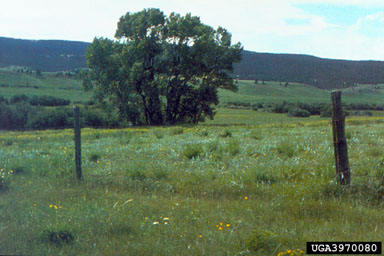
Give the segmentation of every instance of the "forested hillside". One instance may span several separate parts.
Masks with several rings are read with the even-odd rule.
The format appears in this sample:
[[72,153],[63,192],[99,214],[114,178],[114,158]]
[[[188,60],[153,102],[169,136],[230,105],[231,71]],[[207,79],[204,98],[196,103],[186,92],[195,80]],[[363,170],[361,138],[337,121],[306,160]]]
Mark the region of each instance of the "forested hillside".
[[[310,84],[320,88],[336,88],[349,87],[359,84],[373,84],[384,83],[384,61],[356,61],[325,59],[307,55],[289,54],[280,54],[260,53],[248,51],[244,51],[242,61],[235,66],[235,77],[247,80],[294,82]],[[55,40],[29,40],[15,39],[0,37],[0,67],[9,66],[21,66],[44,71],[68,71],[86,67],[84,55],[89,43],[83,42]]]
[[324,59],[307,55],[285,54],[255,53],[257,52],[244,51],[242,62],[236,65],[236,74],[241,79],[265,81],[270,81],[295,82],[310,84],[322,88],[337,88],[353,86],[357,84],[373,84],[384,83],[384,62],[380,61],[354,61],[342,60]]
[[43,71],[69,71],[78,68],[86,68],[84,55],[86,48],[90,44],[83,42],[56,40],[25,40],[0,37],[0,67],[9,66],[21,66]]

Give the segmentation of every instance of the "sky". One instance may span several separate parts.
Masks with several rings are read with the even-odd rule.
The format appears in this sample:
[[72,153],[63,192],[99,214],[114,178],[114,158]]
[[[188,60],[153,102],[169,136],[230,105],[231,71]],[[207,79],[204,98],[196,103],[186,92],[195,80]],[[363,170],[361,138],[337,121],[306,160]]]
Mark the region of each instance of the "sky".
[[246,50],[261,52],[307,54],[325,58],[359,60],[384,60],[384,0],[191,0],[187,1],[181,0],[62,0],[15,0],[2,2],[0,10],[0,36],[25,39],[56,39],[92,42],[95,37],[102,37],[113,38],[119,18],[128,12],[132,13],[140,11],[146,8],[158,8],[168,15],[173,11],[182,15],[190,13],[194,16],[199,16],[202,22],[215,28],[222,26],[232,33],[232,43],[240,42]]

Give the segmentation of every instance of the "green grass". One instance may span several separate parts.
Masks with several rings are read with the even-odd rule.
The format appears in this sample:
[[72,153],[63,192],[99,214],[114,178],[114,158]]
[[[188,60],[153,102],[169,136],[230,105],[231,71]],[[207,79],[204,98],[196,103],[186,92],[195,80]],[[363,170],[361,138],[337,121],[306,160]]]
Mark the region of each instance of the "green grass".
[[384,233],[383,193],[379,188],[382,181],[384,117],[355,117],[347,119],[347,134],[352,175],[352,186],[345,190],[338,188],[335,177],[331,128],[327,119],[313,118],[308,119],[292,118],[282,115],[237,110],[239,118],[226,118],[232,121],[224,127],[221,120],[197,126],[171,127],[146,127],[115,130],[82,129],[82,146],[84,181],[79,184],[75,179],[73,130],[21,132],[0,132],[0,168],[4,170],[4,182],[7,188],[0,192],[0,254],[65,255],[255,255],[274,255],[288,249],[305,249],[305,241],[383,241]]
[[[266,113],[259,111],[218,108],[216,117],[197,126],[161,127],[146,127],[110,130],[82,129],[82,158],[84,182],[75,181],[73,130],[58,130],[15,132],[0,132],[0,254],[45,255],[272,255],[292,249],[305,249],[305,241],[383,241],[384,233],[383,191],[381,186],[384,176],[383,167],[384,121],[383,112],[374,112],[374,117],[348,117],[346,131],[352,176],[352,185],[346,189],[339,189],[335,176],[330,119],[313,116],[306,118],[295,118],[282,114]],[[16,94],[51,95],[78,101],[87,101],[92,94],[81,92],[81,81],[44,73],[43,78],[2,69],[0,76],[0,94],[9,97]],[[252,81],[240,81],[238,93],[220,91],[220,98],[223,103],[236,101],[249,103],[286,101],[291,102],[329,102],[329,92],[300,84],[290,84],[287,89],[274,82],[256,86]],[[383,103],[382,85],[376,89],[368,85],[362,85],[357,88],[343,90],[343,102]]]
[[[308,103],[326,103],[330,102],[330,92],[326,90],[320,89],[309,85],[294,83],[290,83],[288,87],[280,86],[279,82],[268,82],[264,85],[260,84],[255,85],[254,81],[245,81],[245,80],[238,83],[239,90],[235,93],[223,90],[220,91],[220,103],[235,102],[251,103],[252,104],[260,102],[273,102],[273,103],[285,101],[295,103],[299,102]],[[369,103],[382,104],[384,97],[384,85],[378,85],[376,88],[372,85],[360,85],[355,88],[348,88],[343,90],[343,102],[350,103]]]
[[[0,95],[10,97],[16,94],[39,95],[50,95],[67,99],[74,101],[87,101],[92,95],[92,93],[82,91],[82,81],[78,79],[61,76],[57,77],[55,73],[43,73],[43,77],[39,77],[34,74],[19,73],[9,68],[2,68],[0,71]],[[311,103],[326,103],[330,101],[330,92],[309,85],[294,83],[290,83],[288,87],[280,86],[279,82],[268,82],[264,85],[260,84],[256,84],[252,81],[243,80],[238,82],[239,90],[235,93],[223,90],[219,91],[220,102],[224,104],[228,102],[238,102],[254,104],[260,102],[280,102],[284,101],[296,103],[298,102]],[[384,85],[372,86],[374,85],[360,85],[355,88],[347,88],[343,90],[343,102],[350,103],[369,103],[382,104],[384,97]]]
[[19,73],[7,68],[7,69],[0,69],[0,95],[4,96],[8,98],[16,94],[37,95],[51,95],[57,97],[68,99],[72,101],[87,101],[92,95],[92,93],[82,91],[82,81],[78,79],[65,77],[61,76],[57,77],[55,73],[42,73],[43,77],[39,77],[33,74]]

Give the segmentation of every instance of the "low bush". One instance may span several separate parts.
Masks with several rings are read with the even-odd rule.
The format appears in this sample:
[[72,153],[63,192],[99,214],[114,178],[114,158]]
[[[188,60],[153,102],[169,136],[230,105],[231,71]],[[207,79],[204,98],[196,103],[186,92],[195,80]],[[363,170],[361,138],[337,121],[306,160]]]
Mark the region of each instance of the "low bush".
[[65,106],[70,104],[70,100],[59,98],[52,96],[32,96],[32,97],[28,99],[28,101],[31,105],[36,106]]
[[266,230],[262,230],[254,229],[252,236],[247,240],[246,244],[249,250],[254,252],[258,255],[276,255],[277,249],[278,251],[278,247],[281,243],[278,235],[272,232]]
[[182,128],[178,127],[179,128],[173,128],[170,130],[170,134],[173,135],[179,135],[184,133],[182,132],[184,132]]
[[28,102],[29,98],[27,95],[23,94],[17,94],[19,95],[15,95],[11,97],[9,101],[11,105],[12,104],[13,104],[21,102]]
[[46,242],[54,244],[57,246],[61,246],[65,244],[68,244],[74,241],[74,236],[69,231],[65,230],[60,230],[58,231],[45,231],[42,236],[42,240]]
[[231,139],[227,145],[225,149],[225,151],[229,153],[229,154],[233,156],[237,155],[240,151],[240,145],[239,141],[232,139]]
[[159,130],[154,130],[156,131],[153,131],[154,136],[158,139],[162,139],[164,137],[164,133],[163,132]]
[[188,144],[183,151],[183,153],[182,153],[186,158],[190,159],[194,159],[200,156],[202,156],[203,152],[203,149],[201,145],[199,144]]
[[354,116],[371,116],[374,114],[370,111],[366,110],[359,110],[355,111],[349,111],[349,115]]
[[9,102],[4,96],[0,96],[0,105],[1,103],[8,104],[9,104]]
[[306,110],[296,107],[289,109],[288,114],[288,116],[295,117],[309,117],[311,113]]
[[68,127],[72,127],[73,125],[73,117],[72,112],[68,109],[60,108],[56,108],[58,109],[50,110],[40,109],[33,115],[31,117],[28,122],[28,128],[37,129],[47,129],[51,128],[55,129]]
[[221,138],[233,137],[232,136],[232,132],[228,129],[226,129],[220,133],[219,136]]
[[104,127],[109,126],[109,121],[107,117],[103,112],[95,110],[89,110],[85,109],[81,111],[82,121],[83,122],[81,122],[83,126],[92,127]]

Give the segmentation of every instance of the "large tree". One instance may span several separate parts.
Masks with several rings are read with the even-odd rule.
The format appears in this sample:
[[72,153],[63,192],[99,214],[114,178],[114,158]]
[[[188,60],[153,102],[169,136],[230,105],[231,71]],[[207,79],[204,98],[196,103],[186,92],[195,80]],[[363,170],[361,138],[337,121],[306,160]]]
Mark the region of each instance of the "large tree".
[[167,17],[158,9],[146,9],[136,13],[128,13],[120,18],[115,36],[117,40],[111,40],[103,38],[95,38],[92,44],[88,47],[86,56],[90,77],[93,82],[96,97],[100,102],[104,102],[117,108],[122,117],[134,124],[141,123],[152,125],[186,122],[196,123],[207,116],[213,119],[214,113],[214,105],[218,105],[218,87],[234,91],[237,89],[230,75],[233,71],[233,63],[240,61],[242,48],[240,43],[231,45],[231,34],[225,29],[220,27],[216,30],[209,26],[201,23],[200,19],[189,14],[183,16],[173,13]]

